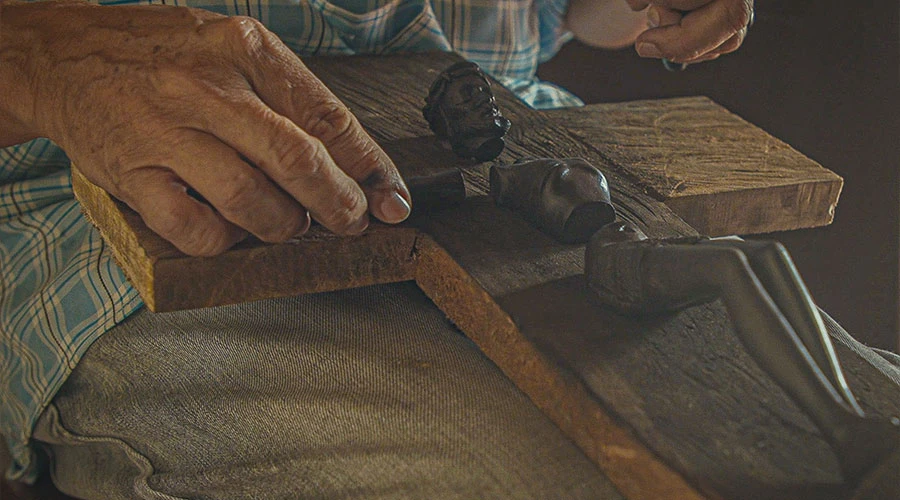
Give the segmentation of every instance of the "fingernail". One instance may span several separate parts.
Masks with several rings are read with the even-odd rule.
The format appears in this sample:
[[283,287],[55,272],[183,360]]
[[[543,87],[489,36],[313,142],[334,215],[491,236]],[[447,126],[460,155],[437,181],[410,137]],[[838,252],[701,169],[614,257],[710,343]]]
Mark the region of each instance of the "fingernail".
[[662,54],[658,47],[650,43],[645,42],[637,45],[636,49],[639,55],[643,57],[654,58],[658,58],[662,57]]
[[647,23],[650,28],[655,28],[659,26],[660,21],[660,17],[659,13],[656,8],[651,7],[648,11],[647,16]]
[[307,233],[311,226],[311,218],[309,212],[306,212],[305,216],[305,220],[302,226],[295,236],[296,237],[301,237]]
[[353,235],[359,234],[366,230],[369,224],[369,220],[368,215],[364,214],[361,218],[357,220],[354,224],[347,228],[347,233]]
[[409,204],[401,195],[394,190],[389,196],[385,197],[380,206],[381,211],[384,218],[383,220],[388,223],[397,223],[403,221],[409,216],[411,209]]

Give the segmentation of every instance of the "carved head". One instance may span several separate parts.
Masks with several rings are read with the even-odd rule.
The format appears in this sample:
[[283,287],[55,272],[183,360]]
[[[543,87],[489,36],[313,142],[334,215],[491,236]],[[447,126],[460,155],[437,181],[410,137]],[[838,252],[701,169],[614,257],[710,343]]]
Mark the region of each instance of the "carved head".
[[609,189],[605,176],[594,166],[581,158],[557,159],[544,158],[519,161],[513,165],[492,167],[490,176],[492,196],[497,204],[514,210],[544,232],[565,243],[584,243],[599,229],[615,220],[616,213],[610,199]]
[[503,137],[510,127],[510,121],[502,116],[490,88],[490,83],[477,64],[469,62],[459,62],[442,72],[432,85],[423,110],[423,115],[437,136],[448,139],[455,153],[463,157],[471,157],[481,161],[487,161],[497,157],[505,146]]

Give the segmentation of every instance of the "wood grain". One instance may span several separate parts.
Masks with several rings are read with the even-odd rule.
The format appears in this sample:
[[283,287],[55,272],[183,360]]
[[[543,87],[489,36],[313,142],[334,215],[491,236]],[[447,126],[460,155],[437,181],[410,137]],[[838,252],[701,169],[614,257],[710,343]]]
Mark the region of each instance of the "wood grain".
[[73,167],[73,187],[86,215],[98,228],[112,249],[115,258],[150,309],[159,312],[205,307],[277,297],[293,294],[321,292],[374,284],[412,280],[415,271],[414,251],[416,231],[409,228],[388,227],[374,223],[364,234],[354,237],[339,237],[316,225],[305,236],[280,244],[267,244],[254,240],[244,242],[219,256],[202,258],[186,256],[146,227],[139,215],[85,179],[77,168]]
[[[398,227],[374,227],[362,237],[349,239],[317,235],[281,246],[252,244],[231,251],[248,253],[229,261],[186,259],[163,245],[140,240],[150,237],[120,203],[80,190],[86,205],[104,205],[93,217],[98,224],[121,226],[103,233],[113,246],[129,247],[116,254],[131,277],[152,276],[150,293],[173,300],[196,293],[195,303],[212,303],[225,297],[186,289],[161,293],[164,260],[171,273],[193,274],[195,266],[210,281],[220,267],[255,258],[243,271],[254,275],[232,278],[234,291],[270,280],[263,291],[290,284],[295,288],[280,293],[300,293],[310,282],[357,286],[377,280],[415,279],[421,288],[600,468],[628,499],[679,498],[788,498],[810,493],[826,499],[845,491],[832,453],[812,424],[752,361],[737,342],[723,307],[715,302],[666,317],[627,319],[596,305],[582,282],[584,246],[559,244],[487,198],[487,165],[457,159],[428,129],[419,111],[428,86],[438,72],[458,59],[448,53],[407,56],[309,59],[307,63],[352,110],[408,177],[462,167],[470,197],[458,206],[416,218]],[[527,156],[574,156],[586,158],[607,173],[619,216],[636,224],[652,237],[690,236],[698,233],[619,165],[603,146],[561,126],[554,116],[529,109],[503,88],[495,88],[499,104],[513,123],[506,151],[495,161],[508,163]],[[867,363],[847,350],[851,383],[866,383],[871,390],[860,395],[864,403],[882,413],[898,412],[896,391]],[[336,245],[348,245],[338,258],[369,262],[345,277],[337,265],[306,268]],[[266,273],[297,273],[297,277],[275,282]]]
[[713,236],[732,234],[751,234],[827,225],[832,222],[843,182],[840,177],[784,143],[704,97],[694,97],[592,105],[584,108],[548,111],[548,115],[603,151],[604,155],[632,180],[668,206],[701,233]]

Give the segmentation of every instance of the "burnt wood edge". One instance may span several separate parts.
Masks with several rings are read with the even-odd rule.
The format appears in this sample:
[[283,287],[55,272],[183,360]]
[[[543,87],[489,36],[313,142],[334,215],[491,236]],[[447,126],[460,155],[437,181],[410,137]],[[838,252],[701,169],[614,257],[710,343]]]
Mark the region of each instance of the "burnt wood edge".
[[701,494],[679,473],[670,467],[635,437],[629,428],[610,413],[576,376],[549,359],[524,337],[513,320],[473,278],[437,243],[426,234],[418,238],[416,248],[418,262],[415,280],[419,287],[448,318],[490,358],[532,401],[546,415],[599,467],[626,498],[633,500],[672,498],[695,500],[719,498]]
[[[399,235],[404,244],[395,245],[393,267],[382,273],[365,273],[349,285],[354,287],[413,280],[432,302],[494,362],[607,476],[623,495],[631,500],[666,498],[693,499],[717,499],[721,496],[694,478],[686,477],[664,461],[635,435],[630,426],[602,403],[575,374],[545,354],[523,335],[513,319],[454,258],[426,233],[416,229],[402,226],[376,228],[385,243]],[[141,246],[133,224],[140,224],[136,214],[85,179],[77,170],[73,168],[73,186],[87,218],[96,225],[115,224],[124,230],[118,233],[101,232],[108,241],[119,264],[127,261],[126,275],[134,283],[133,274],[137,269],[149,272],[151,286],[155,274],[164,273],[167,265],[180,269],[176,262],[187,257],[153,259]],[[296,293],[307,293],[348,287],[340,286],[295,287]],[[149,307],[144,290],[150,290],[151,301],[159,297],[153,287],[136,286]],[[369,245],[362,237],[344,238],[362,247]],[[267,296],[286,295],[290,290],[280,289]]]
[[[630,500],[669,498],[696,500],[711,498],[698,493],[681,474],[670,467],[635,437],[627,425],[616,418],[590,393],[579,379],[549,359],[521,334],[514,322],[480,285],[439,245],[428,235],[414,228],[394,227],[382,232],[387,235],[413,232],[412,245],[406,249],[407,263],[394,271],[356,281],[353,286],[364,286],[382,283],[414,280],[422,291],[571,439],[594,461],[619,490]],[[141,246],[138,236],[125,216],[126,209],[73,168],[73,184],[76,195],[88,220],[97,227],[122,227],[123,231],[114,233],[100,229],[102,236],[109,242],[116,260],[151,310],[162,312],[173,303],[159,300],[159,291],[152,286],[160,262],[180,259],[153,259]],[[147,273],[137,280],[134,273]]]
[[[73,190],[85,216],[99,231],[111,248],[114,259],[141,296],[146,306],[153,312],[165,312],[231,304],[296,294],[326,292],[347,288],[413,280],[415,271],[414,252],[415,240],[419,233],[415,229],[374,224],[364,234],[354,237],[337,237],[320,227],[313,228],[303,241],[279,244],[243,243],[220,255],[206,258],[190,257],[179,252],[170,244],[147,228],[138,214],[91,182],[73,165],[72,170]],[[306,264],[274,275],[260,275],[253,267],[259,261],[291,263],[302,262]],[[191,293],[198,287],[198,283],[206,284],[207,294]],[[184,272],[190,269],[191,279],[185,279]],[[348,267],[344,264],[351,260],[355,265]]]
[[[106,191],[87,180],[73,163],[71,169],[73,193],[81,206],[82,212],[91,224],[98,229],[101,235],[111,248],[113,257],[117,265],[124,270],[129,280],[138,291],[147,306],[150,310],[155,310],[154,277],[153,268],[155,261],[140,244],[138,235],[126,219],[125,213],[113,198]],[[121,231],[110,231],[105,228],[121,228]]]

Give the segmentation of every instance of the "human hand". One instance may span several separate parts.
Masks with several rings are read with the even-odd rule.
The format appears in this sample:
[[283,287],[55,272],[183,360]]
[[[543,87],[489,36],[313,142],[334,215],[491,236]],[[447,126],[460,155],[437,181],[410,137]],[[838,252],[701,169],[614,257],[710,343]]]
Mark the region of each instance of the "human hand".
[[[266,242],[281,242],[307,231],[311,217],[338,234],[356,234],[368,227],[368,212],[386,223],[398,223],[410,213],[410,195],[394,165],[348,110],[276,36],[253,19],[223,16],[200,10],[171,7],[98,7],[74,1],[26,4],[3,2],[4,37],[0,58],[21,70],[14,115],[39,135],[49,137],[62,147],[87,178],[137,210],[149,227],[188,255],[216,255],[251,233]],[[209,204],[192,197],[189,189],[197,191]]]
[[663,58],[679,63],[693,63],[711,60],[738,49],[744,40],[753,17],[753,0],[626,0],[630,7],[635,10],[647,9],[648,23],[650,28],[637,38],[635,45],[637,51],[642,57]]

